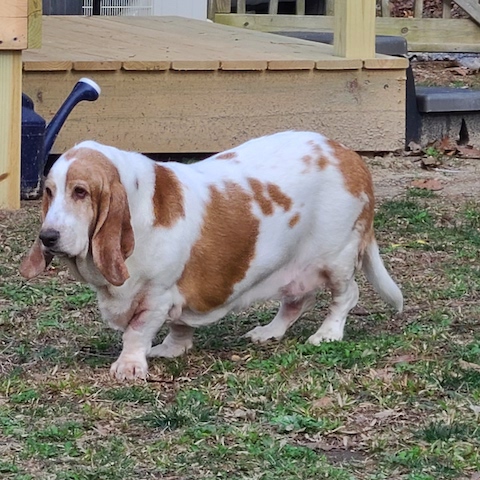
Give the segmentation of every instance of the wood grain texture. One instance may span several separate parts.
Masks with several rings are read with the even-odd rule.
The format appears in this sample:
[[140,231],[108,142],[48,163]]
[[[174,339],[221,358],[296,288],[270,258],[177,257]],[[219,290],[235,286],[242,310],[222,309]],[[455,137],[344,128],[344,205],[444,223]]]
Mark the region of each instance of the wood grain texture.
[[21,112],[22,68],[21,51],[0,51],[0,179],[0,209],[20,209],[20,164],[21,142]]
[[[480,53],[480,28],[474,21],[466,19],[399,18],[376,17],[376,35],[385,35],[402,36],[407,40],[409,51],[452,52],[463,52]],[[221,24],[247,28],[257,31],[270,32],[290,30],[326,32],[333,32],[334,18],[330,16],[314,16],[278,15],[274,16],[264,15],[216,15],[215,20]]]
[[388,150],[403,146],[405,114],[405,70],[399,67],[398,60],[383,56],[372,59],[367,70],[361,59],[347,59],[333,55],[333,46],[261,32],[175,17],[74,17],[44,17],[44,43],[41,49],[24,52],[24,91],[34,99],[38,113],[49,119],[85,71],[102,87],[102,94],[96,102],[83,102],[74,109],[54,145],[54,152],[59,154],[84,139],[93,139],[127,149],[147,152],[216,152],[253,137],[286,129],[311,129],[320,131],[360,150]]
[[27,47],[31,49],[37,49],[41,47],[42,41],[42,0],[28,0],[28,32]]
[[337,0],[335,5],[334,38],[334,54],[341,57],[366,59],[375,57],[375,28],[376,4],[375,0]]
[[[122,148],[147,152],[217,152],[257,136],[289,129],[317,130],[358,150],[392,150],[403,147],[405,116],[405,74],[403,70],[316,70],[243,71],[135,71],[97,72],[91,77],[102,86],[102,96],[95,102],[84,102],[77,106],[62,129],[54,147],[54,153],[60,153],[84,139],[93,139]],[[24,91],[34,99],[43,99],[34,106],[39,114],[48,118],[81,75],[76,72],[26,72],[24,74]]]

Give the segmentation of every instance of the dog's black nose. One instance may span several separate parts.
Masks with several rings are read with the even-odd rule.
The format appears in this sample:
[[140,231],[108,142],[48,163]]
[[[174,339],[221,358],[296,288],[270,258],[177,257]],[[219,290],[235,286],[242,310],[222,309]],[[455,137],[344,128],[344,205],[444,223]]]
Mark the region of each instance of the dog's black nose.
[[50,248],[54,246],[58,240],[60,236],[60,232],[54,229],[50,228],[43,230],[39,233],[39,237],[45,247]]

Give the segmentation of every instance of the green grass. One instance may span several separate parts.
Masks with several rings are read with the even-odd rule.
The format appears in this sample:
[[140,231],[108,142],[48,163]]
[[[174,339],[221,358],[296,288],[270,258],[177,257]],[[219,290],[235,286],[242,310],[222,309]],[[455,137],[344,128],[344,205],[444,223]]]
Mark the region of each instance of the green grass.
[[195,333],[195,347],[188,355],[172,360],[151,360],[149,382],[119,383],[109,378],[109,366],[120,351],[121,335],[108,329],[100,319],[93,293],[84,285],[74,282],[58,264],[54,271],[26,283],[17,273],[19,258],[31,240],[36,207],[27,208],[3,220],[10,233],[0,257],[0,478],[8,480],[121,480],[159,478],[173,480],[196,479],[264,479],[412,480],[467,479],[480,469],[480,328],[480,274],[478,255],[480,244],[480,204],[473,201],[450,201],[439,194],[411,188],[404,195],[380,203],[375,224],[384,260],[405,294],[405,313],[396,315],[382,303],[360,275],[361,305],[350,314],[344,341],[314,346],[304,344],[326,313],[330,296],[320,293],[315,309],[293,326],[282,341],[256,347],[241,336],[255,325],[269,322],[277,308],[271,303],[232,315]]

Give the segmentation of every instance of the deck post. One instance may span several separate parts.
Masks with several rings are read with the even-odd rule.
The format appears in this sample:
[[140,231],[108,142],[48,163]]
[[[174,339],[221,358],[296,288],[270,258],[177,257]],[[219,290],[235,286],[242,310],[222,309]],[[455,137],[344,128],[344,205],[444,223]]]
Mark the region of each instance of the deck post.
[[38,47],[40,42],[38,40],[41,30],[39,23],[41,19],[41,0],[3,0],[0,4],[0,209],[18,209],[20,205],[21,151],[21,105],[22,83],[22,50],[26,49],[29,43],[29,35],[36,37],[30,39],[30,46]]
[[334,55],[347,58],[370,59],[375,57],[375,32],[376,0],[336,0],[335,5],[334,40]]

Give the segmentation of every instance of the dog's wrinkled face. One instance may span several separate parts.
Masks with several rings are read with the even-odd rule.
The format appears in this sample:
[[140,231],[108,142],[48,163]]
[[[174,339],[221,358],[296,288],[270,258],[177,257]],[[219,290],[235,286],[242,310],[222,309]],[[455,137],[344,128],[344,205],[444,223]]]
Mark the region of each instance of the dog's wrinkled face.
[[124,262],[132,252],[134,247],[133,232],[130,223],[130,215],[126,193],[116,168],[101,152],[87,148],[71,149],[53,165],[45,182],[43,202],[43,223],[37,240],[22,264],[21,273],[28,278],[38,275],[55,255],[84,259],[90,252],[96,266],[107,280],[114,285],[122,285],[129,276]]
[[96,214],[93,196],[97,197],[98,179],[92,176],[88,178],[92,173],[84,161],[70,161],[63,158],[55,164],[45,182],[44,197],[44,209],[45,215],[39,236],[45,251],[54,255],[65,255],[69,257],[78,257],[85,258],[88,252],[90,240]]

